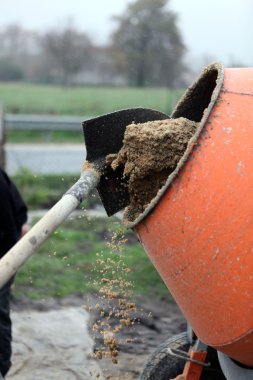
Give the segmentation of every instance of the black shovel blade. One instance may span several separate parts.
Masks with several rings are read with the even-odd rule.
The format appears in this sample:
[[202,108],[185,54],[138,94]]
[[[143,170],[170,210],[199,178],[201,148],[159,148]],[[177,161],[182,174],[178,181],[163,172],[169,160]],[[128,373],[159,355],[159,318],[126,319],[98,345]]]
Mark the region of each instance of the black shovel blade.
[[127,125],[134,123],[143,123],[149,121],[168,119],[170,117],[156,110],[141,108],[135,108],[133,109],[127,109],[100,116],[86,121],[82,122],[87,153],[86,160],[94,165],[101,174],[100,182],[97,187],[101,200],[108,216],[110,216],[121,210],[129,204],[129,198],[127,180],[123,175],[124,167],[118,167],[115,171],[106,165],[106,155],[117,153],[121,148],[123,144],[124,135]]

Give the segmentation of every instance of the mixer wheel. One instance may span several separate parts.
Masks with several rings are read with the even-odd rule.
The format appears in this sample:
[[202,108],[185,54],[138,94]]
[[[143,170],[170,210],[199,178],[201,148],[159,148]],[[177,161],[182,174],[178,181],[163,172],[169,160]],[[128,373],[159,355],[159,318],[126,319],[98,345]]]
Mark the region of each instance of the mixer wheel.
[[147,361],[144,367],[143,371],[141,375],[140,380],[167,380],[175,377],[183,372],[185,361],[181,359],[175,357],[169,356],[168,352],[168,348],[181,349],[179,350],[188,351],[190,346],[188,335],[186,332],[184,332],[177,335],[171,337],[161,344],[158,347],[150,356]]
[[[188,334],[186,331],[177,335],[175,335],[169,338],[164,342],[151,354],[146,363],[140,378],[140,380],[164,380],[173,379],[182,373],[184,369],[185,364],[185,360],[175,357],[168,355],[168,348],[177,349],[188,352],[190,345]],[[226,380],[220,368],[217,356],[217,351],[208,346],[207,356],[207,361],[211,362],[211,366],[204,368],[201,376],[201,380]]]

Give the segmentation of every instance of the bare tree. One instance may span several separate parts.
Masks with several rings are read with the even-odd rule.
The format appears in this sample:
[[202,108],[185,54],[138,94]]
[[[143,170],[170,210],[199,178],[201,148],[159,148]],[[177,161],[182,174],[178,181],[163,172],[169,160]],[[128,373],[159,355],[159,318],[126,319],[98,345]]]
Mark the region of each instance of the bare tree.
[[23,28],[16,24],[12,24],[1,30],[0,31],[0,80],[17,80],[26,79],[30,64],[32,58],[38,54],[38,33]]
[[71,85],[73,76],[82,70],[83,67],[89,63],[89,52],[92,45],[88,36],[84,33],[82,33],[77,30],[71,25],[67,25],[60,30],[55,29],[48,32],[43,36],[42,35],[41,43],[44,59],[47,63],[48,73],[51,78],[56,82],[67,85]]
[[128,78],[129,84],[140,86],[150,85],[167,86],[173,87],[184,68],[182,63],[182,59],[185,49],[177,23],[176,15],[172,11],[168,9],[168,0],[138,0],[129,4],[123,15],[116,18],[118,22],[118,27],[112,36],[112,44],[115,54],[115,58],[119,68]]

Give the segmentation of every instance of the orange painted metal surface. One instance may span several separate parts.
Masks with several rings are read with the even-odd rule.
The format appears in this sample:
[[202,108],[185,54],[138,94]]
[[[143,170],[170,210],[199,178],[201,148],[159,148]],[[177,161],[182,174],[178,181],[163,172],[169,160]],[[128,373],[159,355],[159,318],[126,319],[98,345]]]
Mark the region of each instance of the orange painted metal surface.
[[186,162],[154,208],[134,227],[146,251],[198,337],[205,343],[214,347],[242,363],[253,366],[253,193],[253,69],[225,69],[221,88],[194,147]]

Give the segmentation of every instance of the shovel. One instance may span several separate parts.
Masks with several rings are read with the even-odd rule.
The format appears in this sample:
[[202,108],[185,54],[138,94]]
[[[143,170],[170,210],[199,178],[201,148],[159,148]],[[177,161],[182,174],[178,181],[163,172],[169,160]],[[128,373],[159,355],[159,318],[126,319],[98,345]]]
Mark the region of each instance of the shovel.
[[115,171],[107,167],[106,162],[106,155],[118,152],[122,146],[126,126],[132,123],[141,123],[149,121],[167,119],[168,116],[160,112],[154,110],[141,108],[123,110],[97,117],[93,119],[82,122],[87,152],[87,158],[88,165],[85,165],[80,178],[63,196],[31,229],[28,233],[13,246],[3,257],[0,261],[0,288],[11,278],[22,265],[57,228],[88,195],[96,186],[100,195],[104,207],[108,215],[112,215],[121,210],[128,204],[129,200],[128,192],[126,184],[126,180],[123,176],[123,168],[119,168]]

